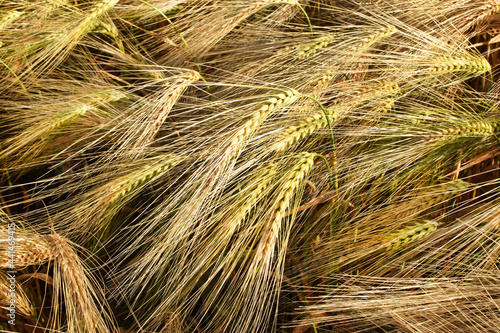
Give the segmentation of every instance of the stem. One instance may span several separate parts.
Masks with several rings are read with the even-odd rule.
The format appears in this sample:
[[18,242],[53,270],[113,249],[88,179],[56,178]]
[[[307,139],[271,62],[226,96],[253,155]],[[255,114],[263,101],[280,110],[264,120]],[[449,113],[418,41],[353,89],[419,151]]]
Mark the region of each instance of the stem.
[[[302,95],[302,97],[304,97],[308,98],[312,100],[317,104],[318,104],[323,112],[325,117],[326,117],[327,123],[330,130],[330,137],[332,145],[333,153],[333,162],[335,181],[335,185],[334,187],[338,196],[338,174],[337,167],[336,148],[333,129],[330,120],[328,112],[324,107],[317,99],[312,96],[306,95]],[[336,112],[333,114],[335,119],[336,119]]]
[[1,60],[0,59],[0,63],[6,67],[12,75],[16,78],[24,92],[27,94],[29,94],[26,88],[22,82],[13,70],[5,63]]
[[[323,159],[328,171],[330,183],[330,186],[333,187],[333,183],[332,174],[330,167],[327,160],[325,156],[320,154],[316,154],[316,156],[320,157]],[[330,227],[330,237],[333,241],[334,230],[333,211],[333,209],[330,213],[330,219],[329,223]],[[338,185],[336,181],[335,184],[335,191],[337,194],[337,199],[338,197]]]
[[325,156],[321,154],[314,154],[317,156],[323,159],[323,160],[328,171],[330,184],[331,187],[334,188],[334,180],[332,178],[332,172],[328,162]]
[[297,4],[300,9],[304,15],[306,19],[311,33],[313,33],[312,23],[311,25],[311,23],[308,15],[304,9],[300,4],[299,2],[298,4]]

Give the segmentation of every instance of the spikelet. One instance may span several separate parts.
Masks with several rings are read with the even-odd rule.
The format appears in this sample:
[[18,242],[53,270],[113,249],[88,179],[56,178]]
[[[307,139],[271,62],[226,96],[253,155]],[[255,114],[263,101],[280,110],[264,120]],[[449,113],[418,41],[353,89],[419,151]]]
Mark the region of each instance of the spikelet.
[[428,190],[417,192],[411,196],[415,198],[396,204],[389,206],[389,211],[396,211],[399,213],[393,214],[393,219],[401,219],[405,217],[421,214],[431,208],[443,203],[465,191],[469,188],[470,184],[458,178],[457,180],[435,186]]
[[183,160],[183,157],[171,154],[168,154],[157,159],[149,164],[142,167],[138,170],[124,176],[116,180],[112,181],[112,184],[106,184],[96,192],[99,193],[110,193],[109,197],[106,201],[106,205],[112,205],[118,202],[123,202],[124,198],[132,196],[139,191],[143,187],[156,178],[160,177],[169,170]]
[[226,146],[220,158],[219,166],[215,169],[214,174],[216,175],[230,162],[232,158],[238,155],[240,151],[244,146],[246,142],[250,137],[259,127],[276,109],[290,104],[297,100],[300,96],[298,92],[294,90],[288,90],[268,99],[257,111],[253,113],[252,117],[245,122],[233,136],[230,142]]
[[376,115],[384,114],[386,113],[394,107],[395,103],[395,99],[392,97],[389,97],[382,99],[376,106],[373,110],[373,113]]
[[111,90],[107,90],[101,91],[97,93],[92,96],[93,100],[92,103],[109,103],[118,101],[124,99],[128,98],[128,97],[127,93],[121,90],[117,89],[113,89]]
[[[285,130],[275,142],[272,148],[277,152],[281,152],[285,150],[289,147],[310,135],[316,130],[324,128],[328,126],[328,121],[326,117],[323,113],[319,113],[315,115],[306,119],[296,126],[292,126]],[[331,124],[337,120],[337,114],[335,110],[328,115]]]
[[276,173],[275,165],[274,163],[270,163],[262,168],[261,167],[262,171],[258,173],[256,179],[252,180],[252,185],[245,191],[241,195],[242,198],[244,198],[244,202],[240,205],[238,205],[237,210],[234,215],[227,218],[227,220],[230,224],[227,232],[231,236],[239,226],[249,212],[259,200],[261,195],[271,184],[273,177]]
[[80,117],[86,113],[94,107],[91,105],[82,104],[69,111],[65,112],[59,116],[57,118],[54,122],[47,127],[47,131],[52,133],[56,130],[61,128],[71,123],[76,119]]
[[27,232],[16,227],[11,223],[8,228],[6,225],[0,226],[0,268],[20,269],[32,265],[39,265],[45,263],[53,258],[53,253],[49,243],[41,236],[32,232]]
[[489,136],[494,134],[498,131],[499,127],[499,123],[491,123],[483,121],[475,121],[458,126],[445,129],[423,139],[426,141],[444,140],[452,138],[469,137],[478,137]]
[[151,113],[145,121],[146,125],[136,142],[133,148],[140,153],[143,149],[147,148],[156,136],[162,125],[168,117],[170,111],[182,94],[186,88],[194,82],[201,79],[201,75],[195,71],[187,71],[186,73],[179,75],[176,81],[172,85],[168,87],[166,91],[158,102],[163,106],[156,112]]
[[453,56],[441,56],[434,59],[432,61],[428,67],[428,72],[432,74],[442,74],[458,72],[463,72],[473,74],[477,76],[491,71],[491,65],[484,57],[480,55],[476,55],[468,54],[469,55]]
[[15,10],[10,10],[12,11],[5,12],[1,14],[0,23],[0,32],[5,29],[13,22],[19,18],[22,14],[23,13]]
[[356,89],[358,95],[363,99],[370,100],[382,98],[386,98],[388,96],[393,96],[399,94],[401,90],[400,89],[399,84],[395,81],[379,81],[371,83],[365,84],[360,87]]
[[104,22],[100,22],[93,28],[92,32],[97,33],[101,33],[106,34],[112,37],[116,38],[119,35],[118,30],[114,24],[109,24]]
[[471,28],[485,21],[500,11],[500,4],[498,0],[486,0],[487,3],[474,10],[480,14],[476,16],[470,15],[461,22],[459,23],[464,24],[461,30],[465,32]]
[[316,90],[321,88],[327,86],[329,82],[330,82],[335,78],[338,73],[337,73],[333,70],[330,69],[323,73],[319,78],[312,79],[310,83],[313,85],[313,90]]
[[282,220],[286,215],[293,197],[297,189],[301,186],[302,182],[313,166],[316,155],[314,154],[304,152],[296,155],[297,162],[294,164],[292,169],[287,173],[285,181],[277,198],[275,211],[272,215],[267,228],[264,232],[261,240],[256,251],[256,259],[259,261],[269,259],[275,247],[276,241],[278,238]]
[[303,60],[318,52],[321,49],[327,47],[332,40],[332,38],[330,35],[326,35],[317,38],[303,45],[297,46],[296,48],[295,55],[296,55],[298,59]]
[[10,300],[13,299],[15,300],[15,309],[16,313],[26,318],[35,318],[35,310],[28,297],[19,283],[15,281],[15,277],[9,273],[7,274],[0,270],[0,308],[2,308],[6,311],[9,311],[8,306],[11,305]]
[[80,23],[75,29],[76,33],[74,37],[75,41],[79,40],[82,36],[90,32],[100,23],[99,21],[100,17],[107,13],[110,10],[120,1],[118,0],[104,0],[104,1],[96,3],[93,8]]
[[387,251],[396,251],[401,249],[411,243],[419,240],[428,236],[437,230],[438,224],[433,221],[423,221],[425,222],[418,223],[413,226],[402,229],[388,236],[386,241],[384,245]]
[[366,38],[360,40],[360,42],[352,48],[352,52],[353,52],[359,55],[364,53],[371,48],[371,47],[384,39],[389,37],[398,32],[397,28],[391,25],[384,28],[370,36]]

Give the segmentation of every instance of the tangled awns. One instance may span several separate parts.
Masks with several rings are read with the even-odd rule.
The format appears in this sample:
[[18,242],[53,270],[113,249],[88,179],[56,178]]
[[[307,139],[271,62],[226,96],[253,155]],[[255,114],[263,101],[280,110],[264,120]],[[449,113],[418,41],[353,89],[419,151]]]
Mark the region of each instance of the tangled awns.
[[500,44],[500,0],[0,0],[0,332],[65,333],[198,333],[443,332],[499,332],[500,323],[500,89],[498,68]]

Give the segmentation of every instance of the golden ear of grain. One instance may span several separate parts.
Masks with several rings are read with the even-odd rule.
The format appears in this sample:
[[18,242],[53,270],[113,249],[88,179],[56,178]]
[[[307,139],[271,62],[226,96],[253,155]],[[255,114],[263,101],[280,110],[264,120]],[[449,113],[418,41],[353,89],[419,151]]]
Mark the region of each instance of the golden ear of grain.
[[[328,126],[328,119],[323,113],[319,113],[315,115],[306,119],[296,126],[292,126],[285,130],[275,142],[273,145],[273,149],[277,152],[281,152],[285,150],[294,144],[305,138],[310,135],[315,131],[324,128]],[[334,123],[337,119],[337,114],[335,110],[328,110],[332,113],[328,115],[330,123]]]
[[240,196],[244,198],[244,202],[240,205],[238,205],[236,212],[225,219],[229,223],[229,227],[227,230],[227,235],[232,235],[239,226],[249,212],[259,200],[261,195],[270,185],[274,175],[276,174],[276,166],[273,162],[261,168],[262,170],[252,182],[253,184]]
[[272,113],[278,108],[295,102],[301,95],[295,90],[288,90],[268,99],[265,103],[263,103],[257,111],[253,113],[252,117],[245,122],[234,135],[232,139],[224,149],[219,164],[214,172],[215,175],[225,168],[230,161],[236,156],[237,156],[249,138]]
[[[36,156],[46,143],[46,139],[55,134],[64,127],[72,123],[77,119],[95,107],[88,104],[79,104],[72,108],[59,113],[51,118],[45,120],[34,126],[28,128],[19,134],[3,142],[8,146],[0,152],[0,158],[6,158],[17,154],[20,156],[14,161],[18,162],[31,156]],[[22,149],[31,144],[33,144],[31,148],[23,152]],[[32,143],[37,142],[36,145]]]
[[0,31],[4,30],[5,29],[13,22],[19,18],[22,14],[23,13],[15,10],[11,10],[11,11],[4,12],[1,14],[0,21]]
[[52,249],[54,258],[54,286],[53,309],[56,316],[60,315],[59,310],[62,310],[59,304],[61,291],[64,300],[67,326],[68,332],[83,333],[93,332],[100,333],[109,332],[109,328],[107,327],[101,314],[104,309],[98,307],[95,302],[97,300],[102,303],[106,303],[103,299],[104,295],[98,294],[94,291],[94,287],[87,276],[87,272],[84,268],[81,260],[73,248],[72,244],[63,237],[57,234],[52,234],[45,237]]
[[395,81],[378,80],[373,82],[362,83],[358,85],[353,86],[349,83],[339,88],[343,95],[348,95],[355,105],[365,102],[370,102],[374,100],[395,96],[401,93],[401,90],[398,83]]
[[419,240],[428,236],[437,230],[438,224],[433,221],[423,221],[425,222],[418,223],[413,226],[402,229],[388,236],[387,240],[384,245],[387,251],[396,251],[401,249],[411,243]]
[[15,227],[0,226],[0,268],[20,269],[29,266],[42,264],[52,259],[53,257],[52,249],[46,240],[41,236],[32,232],[28,232]]
[[14,276],[8,276],[7,274],[0,270],[0,307],[7,311],[9,311],[7,307],[11,304],[10,300],[15,299],[16,312],[23,317],[33,319],[36,313],[34,308],[24,290],[18,282],[16,281]]
[[97,93],[92,96],[92,100],[91,104],[108,103],[115,102],[123,99],[127,99],[128,97],[127,93],[121,90],[117,89],[114,89],[110,90],[105,90]]
[[99,23],[99,18],[113,8],[120,0],[104,0],[104,1],[96,3],[93,8],[80,23],[75,29],[75,35],[74,39],[79,40],[83,36],[94,29]]
[[312,91],[313,90],[319,89],[323,87],[324,87],[336,77],[338,73],[335,71],[331,69],[329,69],[319,78],[314,79],[309,82],[313,85]]
[[110,24],[103,22],[99,22],[94,28],[92,31],[95,33],[101,33],[106,34],[112,37],[117,38],[118,34],[118,30],[114,24]]
[[151,143],[156,136],[162,125],[167,118],[172,108],[179,99],[186,88],[194,82],[201,79],[201,75],[195,71],[188,71],[188,72],[178,76],[177,80],[172,85],[168,87],[158,103],[163,106],[155,112],[151,113],[145,121],[146,125],[136,142],[133,149],[138,151],[139,153]]
[[398,32],[398,30],[395,26],[389,25],[378,32],[366,38],[362,39],[361,39],[360,43],[355,46],[352,51],[356,53],[357,54],[361,54],[365,52],[371,48],[374,45],[384,39],[391,36],[397,32]]
[[76,107],[68,112],[66,112],[57,118],[56,118],[54,122],[48,126],[47,132],[51,132],[52,133],[56,130],[61,128],[71,123],[76,119],[80,117],[86,113],[90,110],[94,108],[92,105],[83,104]]
[[413,195],[411,195],[415,198],[392,206],[389,210],[399,212],[393,216],[397,219],[401,219],[413,215],[421,214],[431,208],[441,204],[465,191],[469,188],[470,184],[460,179],[455,180],[455,181],[435,186],[428,190],[419,192]]
[[485,0],[488,2],[474,10],[480,15],[475,16],[471,15],[461,22],[460,23],[464,25],[461,27],[461,31],[466,31],[477,25],[482,23],[500,11],[500,5],[498,0]]
[[386,113],[394,107],[395,103],[395,99],[392,97],[388,97],[384,99],[379,103],[377,105],[373,110],[373,113],[376,115],[384,114]]
[[328,46],[331,42],[333,38],[329,35],[325,35],[317,38],[303,45],[297,46],[296,49],[295,53],[298,59],[303,60],[318,52],[319,50]]
[[363,87],[364,93],[362,93],[363,97],[366,97],[366,99],[371,99],[384,98],[388,96],[393,96],[399,94],[401,90],[400,89],[399,84],[395,81],[379,81],[372,85],[368,85],[365,87]]
[[433,59],[428,69],[429,73],[434,74],[442,74],[458,72],[463,72],[472,74],[479,75],[492,71],[490,63],[481,55],[471,55],[453,56],[443,56]]
[[256,258],[258,262],[263,261],[267,263],[271,257],[277,241],[281,227],[282,220],[286,215],[293,197],[296,191],[313,166],[316,155],[311,153],[303,152],[295,156],[296,162],[288,173],[276,201],[276,207],[272,215],[267,228],[264,232],[262,238],[256,250]]
[[58,8],[67,6],[69,4],[69,0],[47,0],[48,4],[44,4],[41,9],[40,7],[39,13],[40,17],[44,19],[48,19],[46,18],[51,15],[53,11],[54,11]]
[[[6,159],[12,156],[16,156],[12,161],[8,161],[9,164],[25,161],[37,156],[43,149],[50,139],[56,135],[65,127],[73,123],[92,110],[96,110],[96,105],[117,101],[129,97],[126,93],[118,89],[105,90],[92,95],[86,103],[77,103],[61,111],[56,111],[51,115],[40,119],[37,124],[27,128],[22,132],[4,141],[6,147],[0,151],[0,159]],[[25,148],[30,145],[30,149]]]

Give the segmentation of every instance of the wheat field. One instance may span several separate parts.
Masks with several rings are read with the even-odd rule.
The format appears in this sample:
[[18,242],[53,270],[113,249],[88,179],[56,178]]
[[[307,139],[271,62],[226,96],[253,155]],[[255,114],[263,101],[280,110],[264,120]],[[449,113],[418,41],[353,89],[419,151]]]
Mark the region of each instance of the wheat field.
[[500,326],[500,104],[499,64],[500,36],[500,0],[13,0],[0,2],[0,332],[130,333],[135,332],[175,333],[250,332],[316,333],[325,332],[496,332]]

